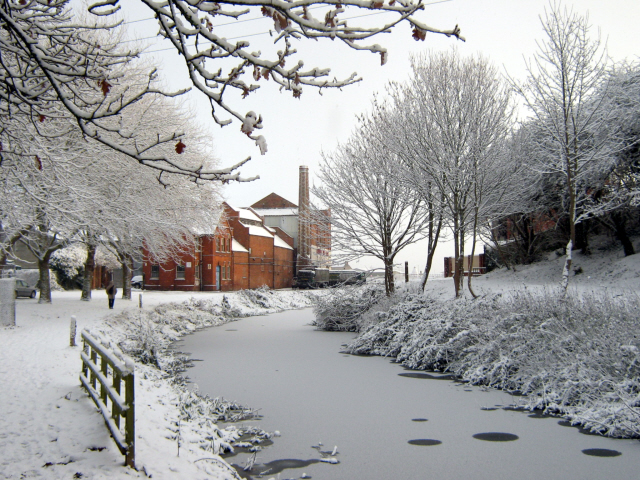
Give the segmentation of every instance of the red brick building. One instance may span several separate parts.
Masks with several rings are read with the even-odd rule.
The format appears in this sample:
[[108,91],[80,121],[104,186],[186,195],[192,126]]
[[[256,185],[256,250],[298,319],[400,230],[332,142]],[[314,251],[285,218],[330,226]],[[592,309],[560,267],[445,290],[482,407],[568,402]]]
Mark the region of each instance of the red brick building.
[[295,204],[273,192],[252,205],[251,209],[263,218],[265,225],[278,229],[292,239],[291,246],[295,249],[296,267],[331,267],[331,210],[321,210],[316,208],[311,204],[309,194],[309,171],[307,166],[299,166],[299,205]]
[[236,209],[225,203],[222,219],[214,233],[199,236],[193,251],[183,252],[170,261],[161,264],[150,257],[146,251],[143,266],[145,289],[154,290],[209,291],[221,290],[226,291],[260,287],[265,285],[271,288],[286,288],[291,286],[293,278],[294,260],[293,239],[285,232],[278,228],[264,226],[264,220],[251,209]]

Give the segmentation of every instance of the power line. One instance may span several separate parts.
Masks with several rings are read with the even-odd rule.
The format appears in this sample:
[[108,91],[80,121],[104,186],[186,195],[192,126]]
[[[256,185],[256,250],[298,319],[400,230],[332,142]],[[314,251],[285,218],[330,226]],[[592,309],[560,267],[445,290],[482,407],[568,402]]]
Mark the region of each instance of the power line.
[[[236,20],[225,23],[213,25],[215,27],[221,27],[233,25],[265,19],[267,17],[261,16],[263,17],[258,17],[241,20]],[[348,20],[367,17],[381,14],[392,13],[387,11],[379,11],[371,13],[344,18]],[[227,38],[227,40],[232,40],[251,37],[268,34],[271,32],[269,31]],[[121,43],[126,43],[135,41],[150,40],[158,37],[157,35],[145,37],[122,41]],[[156,20],[154,16],[148,18],[135,20],[131,21],[123,22],[124,25],[129,24],[152,20]],[[454,0],[437,0],[424,5],[432,5],[450,2]],[[169,47],[167,48],[144,52],[141,53],[156,53],[173,49],[173,47]],[[324,6],[320,5],[311,9],[311,10],[315,9],[324,8]],[[205,45],[212,42],[203,42]]]

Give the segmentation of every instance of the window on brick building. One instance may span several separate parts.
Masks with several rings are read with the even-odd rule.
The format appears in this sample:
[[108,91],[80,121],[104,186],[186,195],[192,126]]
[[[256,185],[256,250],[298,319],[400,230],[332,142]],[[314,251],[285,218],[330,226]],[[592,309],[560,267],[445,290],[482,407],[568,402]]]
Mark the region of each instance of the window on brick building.
[[159,265],[152,265],[151,268],[151,274],[150,279],[155,280],[159,279],[159,269],[160,271]]
[[220,251],[220,238],[218,237],[216,237],[216,251]]
[[185,278],[185,266],[178,265],[177,267],[176,265],[176,279],[179,280],[184,280]]
[[227,268],[227,277],[230,281],[231,277],[231,272],[230,265],[228,265]]

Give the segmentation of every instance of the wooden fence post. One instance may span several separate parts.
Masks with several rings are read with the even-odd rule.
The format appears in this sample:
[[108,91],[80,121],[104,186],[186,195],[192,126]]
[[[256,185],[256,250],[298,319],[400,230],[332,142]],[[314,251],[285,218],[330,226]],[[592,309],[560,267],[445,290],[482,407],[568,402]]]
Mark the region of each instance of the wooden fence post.
[[129,407],[126,412],[125,429],[126,427],[125,438],[128,448],[125,462],[127,466],[135,469],[135,391],[134,393],[135,385],[133,371],[124,378],[126,392],[125,397],[125,401]]
[[76,344],[76,331],[77,325],[76,318],[73,314],[71,317],[70,326],[70,346],[75,348]]

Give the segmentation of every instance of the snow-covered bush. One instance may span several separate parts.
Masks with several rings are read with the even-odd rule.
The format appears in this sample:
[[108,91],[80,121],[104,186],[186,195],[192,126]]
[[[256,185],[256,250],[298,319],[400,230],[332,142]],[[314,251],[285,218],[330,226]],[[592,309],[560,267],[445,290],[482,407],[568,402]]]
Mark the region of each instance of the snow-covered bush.
[[318,329],[332,331],[345,331],[358,332],[362,330],[363,326],[375,321],[377,312],[388,310],[390,300],[386,297],[384,287],[379,284],[367,284],[359,287],[346,287],[331,289],[324,295],[318,295],[314,309],[315,319],[313,323]]
[[505,296],[497,295],[473,300],[439,301],[421,295],[409,296],[404,301],[379,314],[380,322],[371,326],[349,344],[347,350],[354,353],[390,356],[407,367],[450,372],[465,381],[525,394],[523,406],[565,416],[573,422],[604,435],[620,437],[640,437],[640,340],[637,333],[637,320],[640,313],[640,299],[636,297],[612,297],[604,293],[563,297],[559,292],[532,293],[524,291]]

